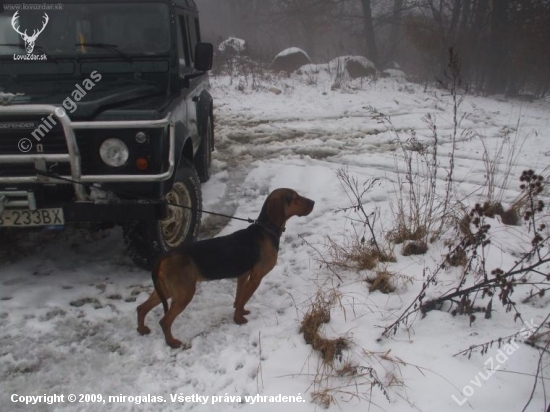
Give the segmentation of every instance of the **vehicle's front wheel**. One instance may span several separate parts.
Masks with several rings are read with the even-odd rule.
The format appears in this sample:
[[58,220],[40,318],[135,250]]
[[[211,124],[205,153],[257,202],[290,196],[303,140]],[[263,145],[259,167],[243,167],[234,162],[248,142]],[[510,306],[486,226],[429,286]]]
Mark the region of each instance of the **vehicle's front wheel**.
[[204,136],[202,136],[202,140],[196,155],[196,161],[197,169],[200,179],[203,183],[208,181],[210,177],[210,169],[212,158],[212,154],[214,139],[214,133],[212,119],[209,115],[206,120],[205,131]]
[[176,173],[171,191],[165,195],[165,199],[168,203],[168,216],[163,220],[153,220],[134,222],[124,227],[124,240],[130,257],[137,266],[150,270],[160,254],[188,242],[196,241],[200,227],[202,202],[200,181],[196,171],[190,162],[184,161]]

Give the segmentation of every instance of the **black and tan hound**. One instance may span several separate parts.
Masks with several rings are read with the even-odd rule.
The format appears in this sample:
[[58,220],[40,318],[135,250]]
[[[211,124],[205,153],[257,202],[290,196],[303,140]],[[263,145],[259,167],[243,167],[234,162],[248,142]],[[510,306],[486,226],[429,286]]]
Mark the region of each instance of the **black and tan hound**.
[[[163,304],[165,314],[160,322],[167,344],[173,348],[181,347],[182,342],[174,338],[171,331],[172,323],[191,301],[194,295],[197,281],[231,278],[237,278],[234,320],[237,324],[247,323],[245,316],[251,313],[243,308],[259,286],[262,280],[275,266],[278,254],[280,237],[285,229],[285,222],[293,216],[305,216],[310,214],[314,206],[314,201],[298,195],[293,189],[275,189],[267,198],[256,222],[248,227],[226,236],[201,241],[191,244],[184,245],[169,252],[161,257],[152,272],[152,276],[155,289],[147,300],[137,307],[138,329],[139,334],[149,334],[150,330],[145,324],[145,318],[148,312],[160,303]],[[167,302],[168,297],[172,299],[169,309]]]

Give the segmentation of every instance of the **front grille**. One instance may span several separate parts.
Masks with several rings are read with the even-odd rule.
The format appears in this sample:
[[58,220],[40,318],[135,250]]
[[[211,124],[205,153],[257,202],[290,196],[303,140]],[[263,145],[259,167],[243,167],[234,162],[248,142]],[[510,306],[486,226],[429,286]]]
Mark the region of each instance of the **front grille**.
[[[30,163],[26,163],[22,164],[0,164],[0,177],[20,177],[37,176],[34,164]],[[58,175],[70,175],[70,163],[47,163],[46,166],[48,172]]]
[[[12,116],[8,118],[0,115],[0,155],[14,155],[23,154],[18,145],[22,139],[28,139],[33,147],[25,154],[67,154],[68,152],[65,136],[60,125],[54,125],[43,117],[33,116]],[[0,163],[0,177],[35,176],[35,168],[33,163],[10,164]],[[90,167],[91,136],[82,133],[76,136],[77,142],[81,155],[82,173],[87,173]],[[70,163],[66,162],[46,163],[47,171],[61,175],[70,175]],[[43,126],[41,130],[44,134],[42,135],[35,132],[39,125]],[[39,142],[35,136],[40,137]]]
[[[17,144],[23,139],[27,139],[31,142],[33,147],[28,153],[34,154],[38,152],[49,154],[58,154],[67,153],[66,143],[63,131],[59,124],[55,125],[43,121],[44,117],[14,116],[9,117],[4,116],[0,116],[0,154],[21,154]],[[35,132],[39,129],[41,133]]]

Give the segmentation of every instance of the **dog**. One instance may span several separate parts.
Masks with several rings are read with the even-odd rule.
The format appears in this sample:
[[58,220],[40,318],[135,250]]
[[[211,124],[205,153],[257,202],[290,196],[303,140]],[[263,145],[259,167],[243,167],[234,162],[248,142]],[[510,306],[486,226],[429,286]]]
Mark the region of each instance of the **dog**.
[[[279,188],[270,193],[263,205],[258,219],[248,227],[226,236],[214,238],[184,245],[174,249],[161,256],[152,271],[153,282],[155,289],[147,300],[137,307],[138,332],[143,335],[149,334],[150,330],[145,324],[145,317],[150,310],[162,303],[164,310],[164,316],[159,322],[168,345],[173,348],[182,347],[182,342],[173,337],[171,329],[173,321],[187,306],[194,296],[197,282],[233,278],[237,278],[237,287],[234,305],[234,321],[238,324],[244,324],[248,322],[245,316],[251,313],[243,308],[259,286],[262,280],[275,266],[278,255],[280,237],[284,231],[287,220],[293,216],[307,216],[312,212],[315,201],[298,195],[293,189]],[[169,309],[167,301],[170,297],[172,299]]]

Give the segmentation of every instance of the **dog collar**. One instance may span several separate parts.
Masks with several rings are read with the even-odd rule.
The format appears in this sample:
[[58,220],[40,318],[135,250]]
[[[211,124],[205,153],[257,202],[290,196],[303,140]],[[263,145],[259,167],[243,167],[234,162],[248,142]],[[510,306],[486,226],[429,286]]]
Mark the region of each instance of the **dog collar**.
[[280,227],[268,221],[262,222],[256,219],[255,223],[257,224],[269,233],[273,235],[278,238],[280,238],[285,231],[285,226]]

